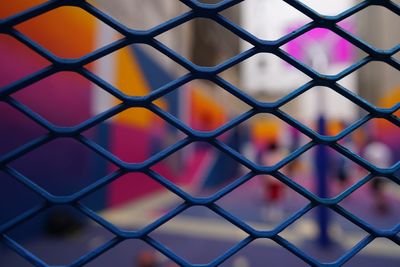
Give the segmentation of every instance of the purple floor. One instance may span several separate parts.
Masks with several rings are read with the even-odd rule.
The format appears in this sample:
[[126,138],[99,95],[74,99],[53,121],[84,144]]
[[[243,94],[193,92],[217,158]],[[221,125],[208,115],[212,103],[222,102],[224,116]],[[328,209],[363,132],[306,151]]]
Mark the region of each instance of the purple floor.
[[[45,237],[35,240],[28,241],[24,245],[48,263],[56,265],[71,263],[77,256],[81,255],[90,247],[108,239],[99,229],[93,228],[91,229],[87,228],[84,234],[86,241],[73,245],[73,237],[55,240],[51,238]],[[190,237],[177,235],[157,234],[152,237],[163,243],[174,243],[173,250],[184,258],[193,263],[206,263],[219,255],[235,243],[225,241]],[[284,249],[279,247],[262,245],[255,243],[251,244],[220,266],[265,266],[267,261],[269,266],[308,266],[306,264]],[[121,267],[129,267],[138,266],[135,262],[137,256],[140,251],[151,251],[151,248],[143,242],[130,240],[123,242],[90,263],[86,266],[97,267],[106,267],[110,266]],[[349,261],[346,266],[362,266],[366,267],[379,266],[392,267],[399,266],[400,262],[400,258],[380,257],[362,254],[359,254]],[[0,266],[9,267],[24,267],[33,266],[13,252],[1,246]],[[340,248],[333,246],[325,250],[318,249],[317,245],[311,247],[314,253],[326,253],[330,254],[340,252]],[[159,266],[168,266],[171,262],[159,256]],[[249,265],[235,265],[235,262],[243,262],[244,260]]]
[[[47,236],[43,236],[27,240],[16,240],[50,265],[66,265],[105,242],[113,237],[110,233],[99,227],[88,224],[80,232],[62,239],[57,239]],[[265,201],[256,184],[246,184],[216,203],[251,225],[269,225],[273,227],[299,209],[305,206],[309,202],[300,196],[292,194],[278,205],[279,209],[283,211],[279,220],[267,218],[268,212],[271,208],[271,204]],[[186,230],[178,233],[172,233],[156,230],[151,236],[191,263],[198,264],[208,263],[236,244],[240,239],[213,237],[209,235],[194,235]],[[333,244],[325,248],[321,248],[316,241],[306,237],[302,238],[304,229],[296,222],[289,227],[291,231],[279,233],[285,238],[313,257],[321,261],[332,262],[341,256],[356,243],[349,246],[343,238],[354,235],[361,237],[367,235],[363,230],[355,226],[339,215],[330,212],[331,224],[339,228],[341,234],[332,236]],[[226,267],[269,266],[308,266],[304,262],[285,249],[270,241],[255,240],[220,266]],[[387,198],[390,205],[389,212],[380,215],[373,207],[373,202],[367,188],[362,188],[339,204],[374,226],[385,228],[390,228],[400,222],[400,206],[397,196],[388,194]],[[109,266],[122,267],[129,267],[138,266],[136,260],[139,254],[144,251],[153,251],[152,247],[141,241],[129,240],[121,243],[109,251],[97,258],[86,266],[97,267]],[[391,267],[400,266],[400,247],[393,243],[387,246],[392,250],[391,254],[386,251],[373,253],[363,251],[350,260],[345,266],[361,266],[365,267],[380,266]],[[0,267],[23,267],[32,265],[4,246],[0,246]],[[206,223],[211,219],[221,222],[225,221],[203,207],[189,209],[177,217],[184,219],[190,219]],[[157,260],[160,267],[175,266],[164,256],[158,255]],[[297,221],[315,222],[315,215],[312,210]],[[294,233],[301,238],[296,240],[291,240]],[[161,211],[170,207],[159,207]],[[234,227],[226,222],[226,227]]]

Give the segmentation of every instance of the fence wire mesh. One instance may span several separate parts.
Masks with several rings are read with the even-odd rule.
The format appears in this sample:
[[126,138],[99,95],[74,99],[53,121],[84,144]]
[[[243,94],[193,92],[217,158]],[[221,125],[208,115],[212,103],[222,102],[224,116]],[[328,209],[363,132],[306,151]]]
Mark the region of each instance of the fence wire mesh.
[[[204,206],[222,217],[246,233],[247,237],[210,263],[200,266],[217,266],[257,239],[270,239],[312,266],[341,266],[378,237],[387,238],[400,246],[400,223],[388,231],[376,228],[340,206],[339,202],[376,176],[385,177],[400,185],[400,179],[395,173],[400,170],[400,162],[389,168],[378,168],[337,142],[374,118],[384,119],[399,127],[400,119],[393,114],[400,108],[400,102],[390,108],[378,108],[336,82],[372,61],[381,61],[399,70],[400,64],[393,56],[400,51],[400,44],[389,50],[377,49],[339,26],[339,22],[372,5],[381,6],[400,16],[400,7],[390,0],[366,0],[335,16],[322,16],[298,0],[283,0],[288,4],[309,17],[312,21],[275,41],[260,40],[219,13],[243,1],[237,0],[228,0],[213,4],[206,4],[191,0],[179,0],[191,10],[148,30],[130,29],[86,1],[76,0],[53,0],[0,20],[0,32],[13,37],[49,61],[51,65],[0,89],[0,100],[12,106],[46,129],[48,133],[27,143],[0,157],[0,169],[8,174],[45,200],[44,204],[34,207],[0,226],[1,239],[8,246],[35,266],[50,266],[7,235],[10,230],[54,205],[67,204],[89,217],[114,234],[114,238],[92,251],[74,261],[70,266],[82,266],[127,239],[139,239],[145,242],[181,266],[194,266],[149,235],[154,230],[192,206]],[[73,138],[119,168],[115,171],[83,189],[69,196],[57,196],[48,192],[9,165],[13,161],[53,140],[63,137]],[[120,104],[73,127],[59,127],[50,123],[15,99],[10,95],[40,80],[62,71],[72,71],[80,74],[120,100]],[[143,172],[185,201],[185,202],[139,231],[127,231],[118,228],[81,203],[84,197],[129,172]],[[14,26],[62,6],[73,6],[84,10],[122,34],[123,38],[96,50],[78,59],[66,59],[56,56],[17,30]],[[141,163],[126,163],[81,134],[87,130],[125,110],[133,107],[141,107],[151,111],[184,133],[186,137]],[[187,69],[189,73],[167,84],[145,96],[128,96],[83,67],[87,64],[134,43],[147,44]],[[196,141],[205,141],[248,168],[250,172],[211,196],[199,198],[192,196],[159,174],[150,169],[153,165],[175,152]],[[256,230],[215,203],[215,202],[258,174],[271,175],[309,200],[309,204],[285,220],[274,229],[269,231]],[[216,129],[210,132],[196,131],[155,105],[154,101],[183,85],[196,79],[208,79],[253,108]],[[296,150],[272,167],[260,166],[250,161],[233,149],[216,138],[259,113],[267,113],[276,116],[309,137],[311,141]],[[308,212],[319,206],[325,206],[339,214],[368,233],[368,235],[334,262],[324,263],[315,259],[281,236],[281,232]],[[312,148],[319,145],[326,145],[367,170],[369,174],[336,197],[330,198],[321,198],[306,190],[281,172],[281,168]],[[206,18],[212,20],[253,46],[249,49],[213,67],[201,67],[194,64],[159,41],[155,37],[195,18]],[[310,77],[311,81],[276,101],[271,103],[259,102],[222,78],[218,74],[259,53],[272,53]],[[294,99],[314,86],[328,87],[367,111],[367,115],[355,122],[335,136],[325,136],[310,129],[280,109],[286,103]],[[329,29],[366,53],[365,57],[336,75],[323,75],[293,57],[282,49],[283,45],[315,28]]]

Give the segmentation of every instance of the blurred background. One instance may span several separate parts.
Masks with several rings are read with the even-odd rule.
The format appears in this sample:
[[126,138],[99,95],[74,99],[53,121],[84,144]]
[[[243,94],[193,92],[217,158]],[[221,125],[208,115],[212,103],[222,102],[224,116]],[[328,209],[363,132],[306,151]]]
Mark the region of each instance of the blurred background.
[[[100,87],[105,83],[130,96],[144,96],[190,74],[187,70],[148,44],[132,44],[87,64],[82,72],[61,71],[33,83],[0,102],[0,159],[6,158],[21,146],[44,136],[49,132],[21,111],[29,109],[52,125],[72,128],[121,104],[117,94]],[[194,142],[151,166],[153,177],[143,173],[126,173],[99,189],[85,196],[81,202],[106,220],[125,230],[139,230],[166,214],[185,201],[156,181],[155,175],[162,176],[193,196],[207,198],[251,171],[209,143]],[[159,108],[195,130],[207,132],[212,131],[253,108],[236,97],[231,93],[236,87],[257,101],[271,103],[279,100],[313,80],[282,59],[270,53],[259,53],[218,74],[219,84],[206,80],[193,79],[154,101]],[[57,138],[10,162],[0,172],[0,225],[5,225],[17,216],[40,205],[44,200],[21,183],[16,177],[24,176],[54,196],[69,196],[118,171],[117,166],[75,138]],[[67,265],[113,238],[113,234],[70,206],[53,206],[7,232],[8,236],[50,265]],[[109,44],[123,40],[124,36],[83,9],[63,6],[18,24],[13,29],[60,58],[80,58]],[[142,163],[187,136],[154,113],[144,108],[130,108],[83,132],[85,140],[110,152],[113,157],[128,163]],[[246,237],[247,234],[204,206],[188,209],[152,232],[151,236],[192,264],[204,264],[210,262]],[[272,230],[311,202],[272,176],[260,175],[253,177],[215,203],[257,230]],[[273,166],[312,140],[273,114],[258,114],[219,136],[218,140],[245,156],[249,160],[261,166]],[[278,234],[319,261],[329,262],[337,260],[369,234],[334,211],[320,210],[314,208]],[[213,20],[196,18],[155,36],[163,48],[172,50],[199,66],[213,67],[253,47]],[[368,175],[368,171],[330,147],[315,146],[281,168],[280,172],[296,184],[323,198],[336,197]],[[367,116],[368,112],[330,88],[317,86],[311,87],[290,101],[283,101],[279,109],[310,129],[327,136],[336,136],[343,130]],[[323,74],[332,75],[339,74],[369,55],[328,29],[316,28],[280,46],[285,53]],[[219,13],[224,18],[240,26],[249,33],[263,40],[276,41],[306,24],[312,20],[282,0],[246,0]],[[338,204],[370,225],[390,230],[400,223],[400,189],[396,183],[384,177],[371,177],[368,181]],[[338,143],[378,167],[389,168],[400,161],[400,128],[385,119],[370,119]],[[164,22],[189,12],[190,8],[176,0],[92,0],[89,4],[132,29],[149,30]],[[372,61],[339,80],[338,84],[376,107],[392,108],[400,101],[400,76],[398,70],[383,62]],[[341,28],[379,49],[388,50],[400,44],[400,17],[382,6],[370,6],[337,23]],[[49,61],[37,54],[21,42],[20,36],[4,34],[0,35],[0,87],[5,88],[51,65]],[[94,260],[87,266],[177,266],[142,240],[126,240]],[[271,240],[261,239],[252,242],[221,265],[234,267],[265,266],[266,260],[273,266],[308,266],[304,262]],[[378,237],[346,264],[353,266],[400,266],[400,248],[394,242]],[[337,15],[360,2],[353,0],[320,1],[314,0],[300,0],[322,15]],[[46,2],[42,0],[11,1],[1,0],[0,20]],[[0,242],[0,266],[33,266]],[[221,1],[197,1],[213,5]],[[392,57],[399,61],[399,52]]]

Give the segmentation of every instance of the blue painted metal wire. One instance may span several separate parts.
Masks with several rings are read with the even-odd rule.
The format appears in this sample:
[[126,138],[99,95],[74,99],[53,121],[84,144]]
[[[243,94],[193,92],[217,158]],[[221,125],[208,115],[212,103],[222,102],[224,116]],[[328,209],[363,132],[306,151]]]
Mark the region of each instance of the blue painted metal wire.
[[[179,0],[189,7],[189,11],[151,29],[142,31],[130,29],[85,1],[81,0],[51,0],[18,14],[0,20],[0,33],[12,36],[49,61],[51,65],[0,89],[0,101],[6,102],[46,129],[48,133],[0,157],[0,169],[11,176],[44,199],[45,203],[29,210],[0,226],[1,239],[9,247],[36,266],[48,266],[47,264],[8,236],[7,231],[28,220],[51,206],[59,204],[69,204],[114,234],[115,238],[78,259],[69,266],[82,266],[126,239],[141,239],[183,267],[192,265],[160,243],[149,236],[152,231],[192,206],[201,205],[208,208],[248,234],[246,238],[210,263],[200,266],[217,266],[258,238],[269,238],[288,250],[307,263],[314,266],[341,266],[378,237],[388,238],[400,246],[400,223],[387,231],[374,227],[343,208],[338,203],[377,175],[386,177],[400,185],[400,178],[395,176],[395,172],[400,170],[400,163],[385,169],[374,166],[337,142],[374,118],[383,118],[400,127],[400,119],[393,114],[400,108],[400,102],[390,108],[378,108],[338,84],[339,80],[373,61],[384,62],[400,71],[400,62],[393,57],[400,49],[400,43],[388,50],[377,49],[340,27],[337,23],[372,5],[382,6],[400,16],[400,7],[390,0],[366,0],[336,16],[322,16],[297,0],[283,0],[310,18],[311,22],[275,41],[262,41],[218,13],[237,4],[242,0],[226,0],[216,4],[205,4],[192,0]],[[69,196],[54,196],[8,165],[13,161],[33,150],[59,137],[72,137],[93,151],[117,166],[117,170],[83,189]],[[184,203],[174,209],[156,221],[137,231],[128,231],[119,229],[79,202],[82,198],[120,177],[127,172],[143,172],[183,199]],[[78,73],[122,101],[122,103],[74,127],[60,127],[53,125],[12,97],[11,94],[60,71],[72,71]],[[184,139],[158,153],[142,163],[134,164],[123,162],[97,144],[83,136],[82,132],[131,107],[143,107],[153,112],[188,136]],[[76,6],[88,12],[123,35],[123,38],[86,55],[78,59],[64,59],[56,56],[15,29],[15,25],[62,6]],[[151,46],[187,69],[189,73],[142,97],[127,96],[94,74],[86,70],[83,66],[115,51],[133,43],[143,43]],[[150,169],[156,163],[195,141],[206,141],[219,150],[227,154],[248,168],[250,172],[209,197],[201,198],[193,197],[159,174]],[[297,212],[270,231],[260,231],[253,228],[215,203],[216,201],[258,174],[268,174],[272,175],[309,200],[310,204]],[[195,79],[205,79],[210,80],[252,107],[249,111],[233,119],[214,131],[205,133],[193,130],[176,118],[159,108],[152,102],[181,86]],[[258,166],[216,138],[225,132],[260,113],[271,113],[297,129],[312,140],[292,153],[272,167]],[[279,235],[285,229],[309,211],[318,206],[327,206],[367,232],[367,236],[333,263],[323,263],[318,261]],[[199,17],[211,19],[254,46],[214,67],[199,67],[155,39],[159,35],[195,18]],[[278,170],[315,146],[320,144],[327,145],[370,172],[368,175],[334,198],[320,198],[305,189]],[[272,53],[290,64],[310,77],[311,81],[273,103],[264,103],[254,99],[223,79],[218,74],[258,53]],[[281,110],[282,106],[315,86],[327,86],[367,111],[368,115],[355,122],[336,136],[324,136],[308,128]],[[281,49],[282,45],[315,28],[327,28],[342,37],[366,53],[365,57],[336,75],[322,75]]]

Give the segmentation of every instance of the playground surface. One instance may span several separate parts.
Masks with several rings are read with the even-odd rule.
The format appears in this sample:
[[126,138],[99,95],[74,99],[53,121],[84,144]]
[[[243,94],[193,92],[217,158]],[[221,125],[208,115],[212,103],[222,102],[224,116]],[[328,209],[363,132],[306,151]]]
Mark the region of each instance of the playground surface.
[[[163,244],[189,262],[195,264],[207,264],[246,237],[245,233],[205,207],[192,207],[155,230],[150,236]],[[326,247],[321,247],[318,242],[318,227],[315,220],[316,214],[312,210],[279,234],[313,257],[323,262],[333,262],[358,243],[367,233],[333,212],[329,213],[330,221],[330,233],[332,243]],[[258,230],[271,230],[283,220],[299,209],[305,206],[308,202],[297,194],[287,194],[286,198],[279,203],[279,207],[274,209],[263,199],[259,184],[255,181],[243,185],[216,203]],[[62,238],[56,238],[46,235],[22,241],[22,245],[50,264],[58,265],[71,263],[77,258],[104,243],[114,236],[94,223],[88,223],[74,235]],[[138,201],[100,213],[103,217],[124,229],[140,229],[180,203],[180,200],[165,192],[157,192]],[[259,239],[251,243],[227,261],[222,266],[244,267],[250,266],[273,266],[307,266],[307,264],[273,241]],[[400,199],[397,192],[389,191],[390,209],[386,214],[378,214],[372,207],[371,198],[367,187],[362,187],[353,195],[343,201],[341,205],[369,223],[378,227],[391,228],[400,221]],[[154,251],[160,266],[174,266],[170,260],[154,250],[144,242],[136,240],[128,240],[119,244],[111,250],[97,258],[86,266],[137,266],[136,257],[145,251]],[[346,266],[400,266],[400,252],[397,245],[388,241],[375,240],[347,263]],[[15,267],[33,266],[5,247],[0,247],[0,266]]]

